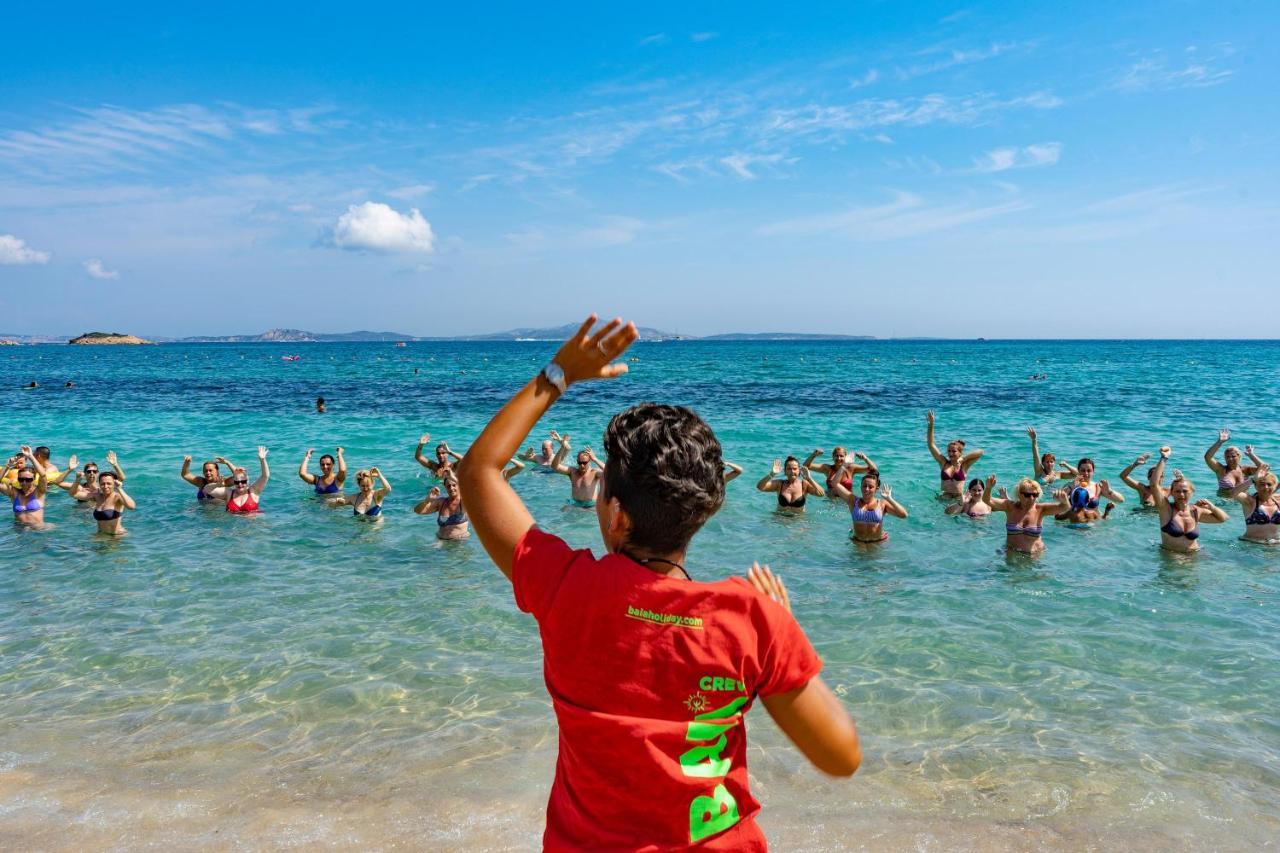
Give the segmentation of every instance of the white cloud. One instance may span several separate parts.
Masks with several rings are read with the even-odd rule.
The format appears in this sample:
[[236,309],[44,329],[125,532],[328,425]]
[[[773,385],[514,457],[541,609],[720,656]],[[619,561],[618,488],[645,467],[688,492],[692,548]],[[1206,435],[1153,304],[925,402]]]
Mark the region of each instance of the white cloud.
[[705,42],[713,39],[717,37],[719,33],[713,32],[698,32],[690,34],[690,40],[696,43]]
[[829,234],[834,233],[860,241],[890,241],[950,229],[1027,209],[1030,205],[1017,199],[985,205],[963,204],[927,204],[920,196],[895,190],[893,200],[885,204],[851,208],[844,211],[788,220],[761,227],[757,232],[764,236]]
[[751,171],[751,167],[757,165],[771,165],[783,161],[783,154],[757,154],[735,153],[722,158],[719,161],[739,177],[745,180],[754,180],[758,175]]
[[658,45],[667,43],[669,39],[668,35],[665,33],[655,33],[641,39],[639,43],[641,46]]
[[91,259],[84,262],[82,265],[87,273],[92,277],[96,279],[107,280],[117,280],[119,277],[119,272],[114,270],[108,270],[100,259]]
[[0,234],[0,264],[8,265],[46,264],[50,258],[50,253],[33,249],[27,246],[25,241],[13,235]]
[[875,69],[870,69],[865,74],[858,78],[851,80],[849,84],[850,88],[855,89],[864,87],[870,85],[879,79],[879,71]]
[[337,220],[332,233],[332,246],[349,250],[366,250],[389,253],[408,252],[432,253],[435,239],[431,226],[416,207],[404,215],[385,204],[376,202],[366,202],[359,205],[353,205]]
[[436,187],[435,183],[427,183],[404,186],[386,192],[386,195],[395,198],[405,200],[415,200],[431,193],[435,191]]
[[[983,61],[994,58],[1015,50],[1025,49],[1031,45],[1024,43],[992,43],[989,47],[969,50],[947,50],[945,58],[928,63],[905,68],[896,69],[899,79],[907,80],[955,67]],[[935,54],[940,51],[936,48],[922,51],[923,54]]]
[[[1134,92],[1188,88],[1204,88],[1224,83],[1234,74],[1234,70],[1217,68],[1213,64],[1221,57],[1199,57],[1195,48],[1187,48],[1187,63],[1180,68],[1160,53],[1145,57],[1132,65],[1118,76],[1112,85],[1115,90]],[[1229,47],[1221,52],[1228,56],[1231,52]]]
[[984,173],[1000,172],[1010,169],[1052,165],[1059,161],[1062,147],[1061,143],[1051,142],[1021,147],[1007,147],[994,149],[985,153],[982,157],[975,160],[973,171]]

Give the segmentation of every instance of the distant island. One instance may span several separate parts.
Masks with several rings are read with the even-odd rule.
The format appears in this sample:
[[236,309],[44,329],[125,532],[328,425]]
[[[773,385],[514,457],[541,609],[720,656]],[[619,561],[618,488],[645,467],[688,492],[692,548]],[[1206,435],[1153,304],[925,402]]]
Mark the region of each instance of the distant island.
[[142,345],[154,343],[130,334],[119,333],[89,332],[67,341],[72,345]]
[[[205,335],[176,338],[155,336],[150,340],[123,333],[90,332],[72,339],[70,343],[78,345],[142,344],[249,343],[282,343],[295,344],[318,343],[483,342],[562,342],[578,328],[577,322],[555,327],[526,327],[491,333],[453,336],[416,336],[397,332],[364,330],[336,333],[322,333],[290,328],[274,328],[258,334]],[[870,341],[878,339],[873,336],[816,333],[773,332],[732,333],[698,336],[670,332],[651,327],[639,326],[640,341],[770,342]],[[60,344],[68,340],[66,335],[0,334],[0,344]]]

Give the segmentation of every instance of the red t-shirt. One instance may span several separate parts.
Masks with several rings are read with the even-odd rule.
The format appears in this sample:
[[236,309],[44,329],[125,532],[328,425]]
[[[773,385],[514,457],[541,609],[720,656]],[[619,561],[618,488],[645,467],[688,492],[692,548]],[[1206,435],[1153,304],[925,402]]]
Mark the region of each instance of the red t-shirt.
[[748,790],[744,720],[755,696],[785,693],[803,686],[820,672],[821,661],[791,614],[739,577],[706,584],[664,577],[618,554],[597,560],[589,550],[573,550],[560,539],[532,527],[516,547],[512,577],[517,605],[537,618],[544,650],[544,675],[559,724],[559,754],[548,806],[544,845],[547,850],[659,850],[698,845],[707,850],[765,850],[765,839],[753,819],[760,806]]

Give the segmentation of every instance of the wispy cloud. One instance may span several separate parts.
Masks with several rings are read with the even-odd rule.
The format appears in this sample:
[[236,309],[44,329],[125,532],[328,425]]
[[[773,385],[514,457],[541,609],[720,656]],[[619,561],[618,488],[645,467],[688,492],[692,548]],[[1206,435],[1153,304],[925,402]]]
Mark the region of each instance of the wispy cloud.
[[907,238],[954,228],[999,217],[1029,208],[1029,204],[1019,198],[987,204],[958,203],[933,205],[914,193],[894,191],[892,200],[884,204],[849,208],[842,211],[782,221],[761,227],[757,233],[766,236],[837,234],[844,238],[873,242]]
[[975,160],[973,171],[983,173],[992,173],[1015,169],[1058,164],[1061,155],[1062,145],[1058,141],[1019,147],[1004,147],[991,150]]
[[228,106],[210,107],[193,104],[178,104],[150,110],[134,110],[111,105],[73,110],[68,120],[33,130],[14,130],[0,134],[0,160],[27,171],[47,174],[109,172],[141,172],[167,160],[188,156],[243,138],[280,136],[289,133],[316,133],[325,125],[319,119],[329,111],[319,107],[289,110],[265,110]]
[[697,43],[709,41],[718,37],[718,32],[696,32],[689,35],[690,41]]
[[82,266],[90,277],[102,280],[116,280],[120,277],[118,271],[107,269],[100,259],[91,259],[83,262]]
[[505,237],[507,244],[518,251],[532,253],[578,249],[595,249],[616,247],[632,243],[639,234],[649,227],[644,221],[636,218],[621,216],[610,216],[595,224],[576,226],[531,226],[507,233]]
[[904,81],[950,69],[958,66],[969,65],[998,57],[1011,52],[1030,48],[1032,43],[994,42],[986,47],[965,49],[930,48],[920,52],[924,55],[941,53],[943,57],[906,67],[896,69],[895,74],[899,79]]
[[779,153],[769,154],[754,154],[738,152],[719,159],[722,164],[738,177],[745,180],[754,180],[758,175],[752,171],[750,167],[764,165],[774,165],[784,160],[784,155]]
[[333,247],[356,251],[366,250],[387,253],[413,252],[430,253],[434,250],[435,239],[431,226],[416,207],[403,215],[384,203],[366,202],[359,205],[351,205],[337,221],[332,230],[330,242]]
[[36,250],[29,247],[24,240],[10,234],[0,234],[0,265],[18,265],[41,264],[47,263],[51,256],[49,252]]
[[639,42],[639,46],[648,46],[666,44],[669,40],[669,36],[665,33],[660,32],[643,37]]
[[1228,45],[1216,52],[1206,55],[1194,47],[1186,48],[1182,61],[1172,61],[1162,53],[1158,52],[1142,58],[1118,74],[1112,85],[1115,90],[1130,92],[1210,87],[1224,83],[1234,75],[1234,70],[1217,66],[1231,52]]
[[386,196],[398,199],[412,201],[423,197],[435,191],[436,187],[435,183],[424,183],[399,187],[386,192]]
[[854,89],[862,88],[870,85],[876,82],[880,77],[880,72],[873,68],[864,73],[862,76],[850,80],[849,84],[849,88]]

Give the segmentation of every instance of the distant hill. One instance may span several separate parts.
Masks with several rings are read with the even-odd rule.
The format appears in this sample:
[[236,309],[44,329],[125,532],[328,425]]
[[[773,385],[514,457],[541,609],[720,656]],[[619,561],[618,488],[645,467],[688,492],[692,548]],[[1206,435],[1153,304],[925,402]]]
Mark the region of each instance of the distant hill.
[[418,340],[414,336],[391,332],[358,331],[343,333],[315,333],[303,330],[278,328],[256,335],[206,336],[185,337],[176,341],[182,343],[245,343],[268,342],[293,343],[322,342],[367,342],[390,341],[409,341]]
[[[483,341],[564,341],[579,328],[579,323],[571,323],[559,327],[539,328],[520,328],[502,332],[445,338],[434,338],[434,340]],[[640,334],[640,340],[679,340],[685,337],[649,327],[640,326],[638,330]]]

